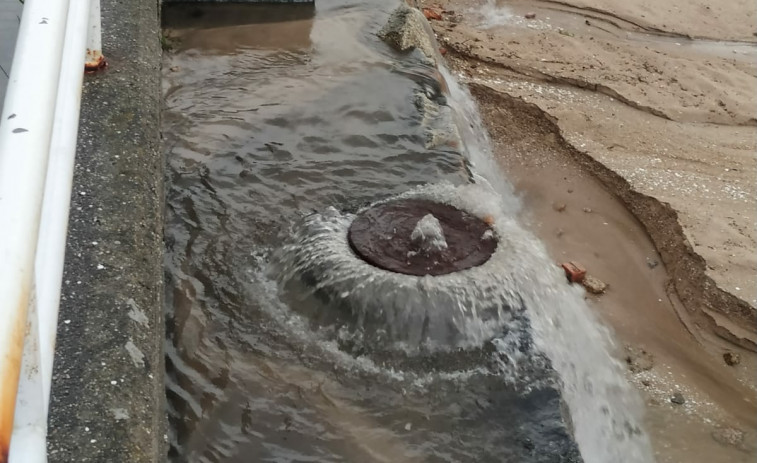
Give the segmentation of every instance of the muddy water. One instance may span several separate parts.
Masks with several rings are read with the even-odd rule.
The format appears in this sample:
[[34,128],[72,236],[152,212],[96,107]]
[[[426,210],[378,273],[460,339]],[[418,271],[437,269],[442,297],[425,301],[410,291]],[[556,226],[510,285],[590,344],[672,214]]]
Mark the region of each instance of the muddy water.
[[418,357],[400,364],[344,350],[280,301],[275,284],[265,274],[270,254],[289,234],[289,228],[305,214],[332,206],[346,212],[428,182],[467,183],[468,177],[454,148],[427,148],[427,135],[413,98],[428,73],[413,57],[397,57],[374,36],[396,3],[346,1],[320,2],[317,7],[169,6],[163,12],[171,50],[165,54],[163,134],[168,173],[166,240],[167,372],[172,461],[212,462],[287,461],[523,461],[576,461],[576,453],[563,418],[561,401],[548,368],[540,372],[538,384],[515,384],[504,380],[487,349],[449,353],[441,359]]

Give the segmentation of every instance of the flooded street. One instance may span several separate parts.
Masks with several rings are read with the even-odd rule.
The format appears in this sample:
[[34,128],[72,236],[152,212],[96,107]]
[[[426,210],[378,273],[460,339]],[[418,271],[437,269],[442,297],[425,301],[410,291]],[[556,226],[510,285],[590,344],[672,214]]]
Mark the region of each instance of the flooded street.
[[[227,462],[271,461],[426,462],[481,461],[554,462],[649,461],[648,443],[637,421],[637,401],[607,351],[605,333],[590,316],[579,290],[568,287],[540,244],[513,219],[520,205],[491,159],[486,138],[470,96],[441,70],[452,90],[442,91],[444,78],[416,52],[399,55],[376,36],[399,2],[344,0],[297,6],[168,5],[164,8],[163,133],[167,166],[166,279],[166,361],[172,461]],[[502,247],[513,252],[492,275],[503,283],[480,294],[481,301],[507,313],[489,336],[463,344],[376,347],[364,325],[344,336],[344,330],[309,315],[314,310],[290,291],[270,259],[279,250],[307,240],[307,223],[348,223],[362,207],[428,185],[441,185],[471,207],[491,208]],[[463,143],[439,139],[419,102],[419,93],[442,109],[454,108]],[[445,291],[445,284],[420,278],[434,294]],[[332,269],[315,265],[315,280]],[[379,292],[362,294],[362,300],[385,297]],[[334,256],[315,253],[317,264]],[[474,181],[482,190],[466,188]]]

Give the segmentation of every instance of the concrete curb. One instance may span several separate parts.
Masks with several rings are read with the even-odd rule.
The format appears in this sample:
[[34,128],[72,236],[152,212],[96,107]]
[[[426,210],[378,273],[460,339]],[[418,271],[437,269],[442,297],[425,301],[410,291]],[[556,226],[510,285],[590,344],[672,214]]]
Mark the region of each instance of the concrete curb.
[[164,162],[160,148],[160,2],[145,0],[130,1],[104,0],[102,4],[103,24],[103,49],[110,65],[104,72],[85,77],[75,176],[52,391],[48,449],[50,462],[164,462],[166,453],[165,392],[164,388],[163,247]]

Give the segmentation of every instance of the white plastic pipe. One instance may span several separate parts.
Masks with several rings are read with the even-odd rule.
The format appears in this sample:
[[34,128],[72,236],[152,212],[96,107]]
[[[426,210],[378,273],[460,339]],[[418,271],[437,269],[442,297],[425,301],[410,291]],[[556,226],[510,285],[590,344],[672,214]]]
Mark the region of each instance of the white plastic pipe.
[[42,202],[57,94],[64,35],[67,19],[69,0],[27,0],[24,6],[0,124],[0,247],[0,358],[0,463],[5,463],[9,450],[21,362],[24,335],[27,328],[27,311],[33,297],[33,273]]
[[78,132],[85,56],[84,52],[89,14],[89,4],[95,3],[99,4],[100,0],[71,0],[70,5],[59,88],[50,151],[35,265],[35,278],[38,314],[40,321],[40,352],[43,389],[46,405],[50,393],[52,372],[63,271]]
[[35,263],[36,304],[31,307],[28,315],[30,328],[25,339],[23,357],[10,451],[10,463],[46,463],[47,420],[60,297],[77,137],[90,5],[90,0],[70,0],[53,126]]
[[101,17],[100,0],[94,0],[89,3],[89,21],[87,26],[89,30],[86,42],[86,54],[85,65],[88,70],[95,70],[103,67],[105,63],[105,59],[102,53],[101,38]]

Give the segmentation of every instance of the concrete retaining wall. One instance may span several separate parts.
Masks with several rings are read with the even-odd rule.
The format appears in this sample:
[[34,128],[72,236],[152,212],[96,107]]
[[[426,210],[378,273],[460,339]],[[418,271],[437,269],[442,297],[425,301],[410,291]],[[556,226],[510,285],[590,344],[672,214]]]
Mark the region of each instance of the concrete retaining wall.
[[105,71],[85,77],[78,149],[53,384],[48,452],[50,462],[165,462],[166,437],[163,343],[163,188],[164,164],[160,147],[160,55],[159,2],[154,0],[102,0],[103,28],[103,48],[109,64]]

